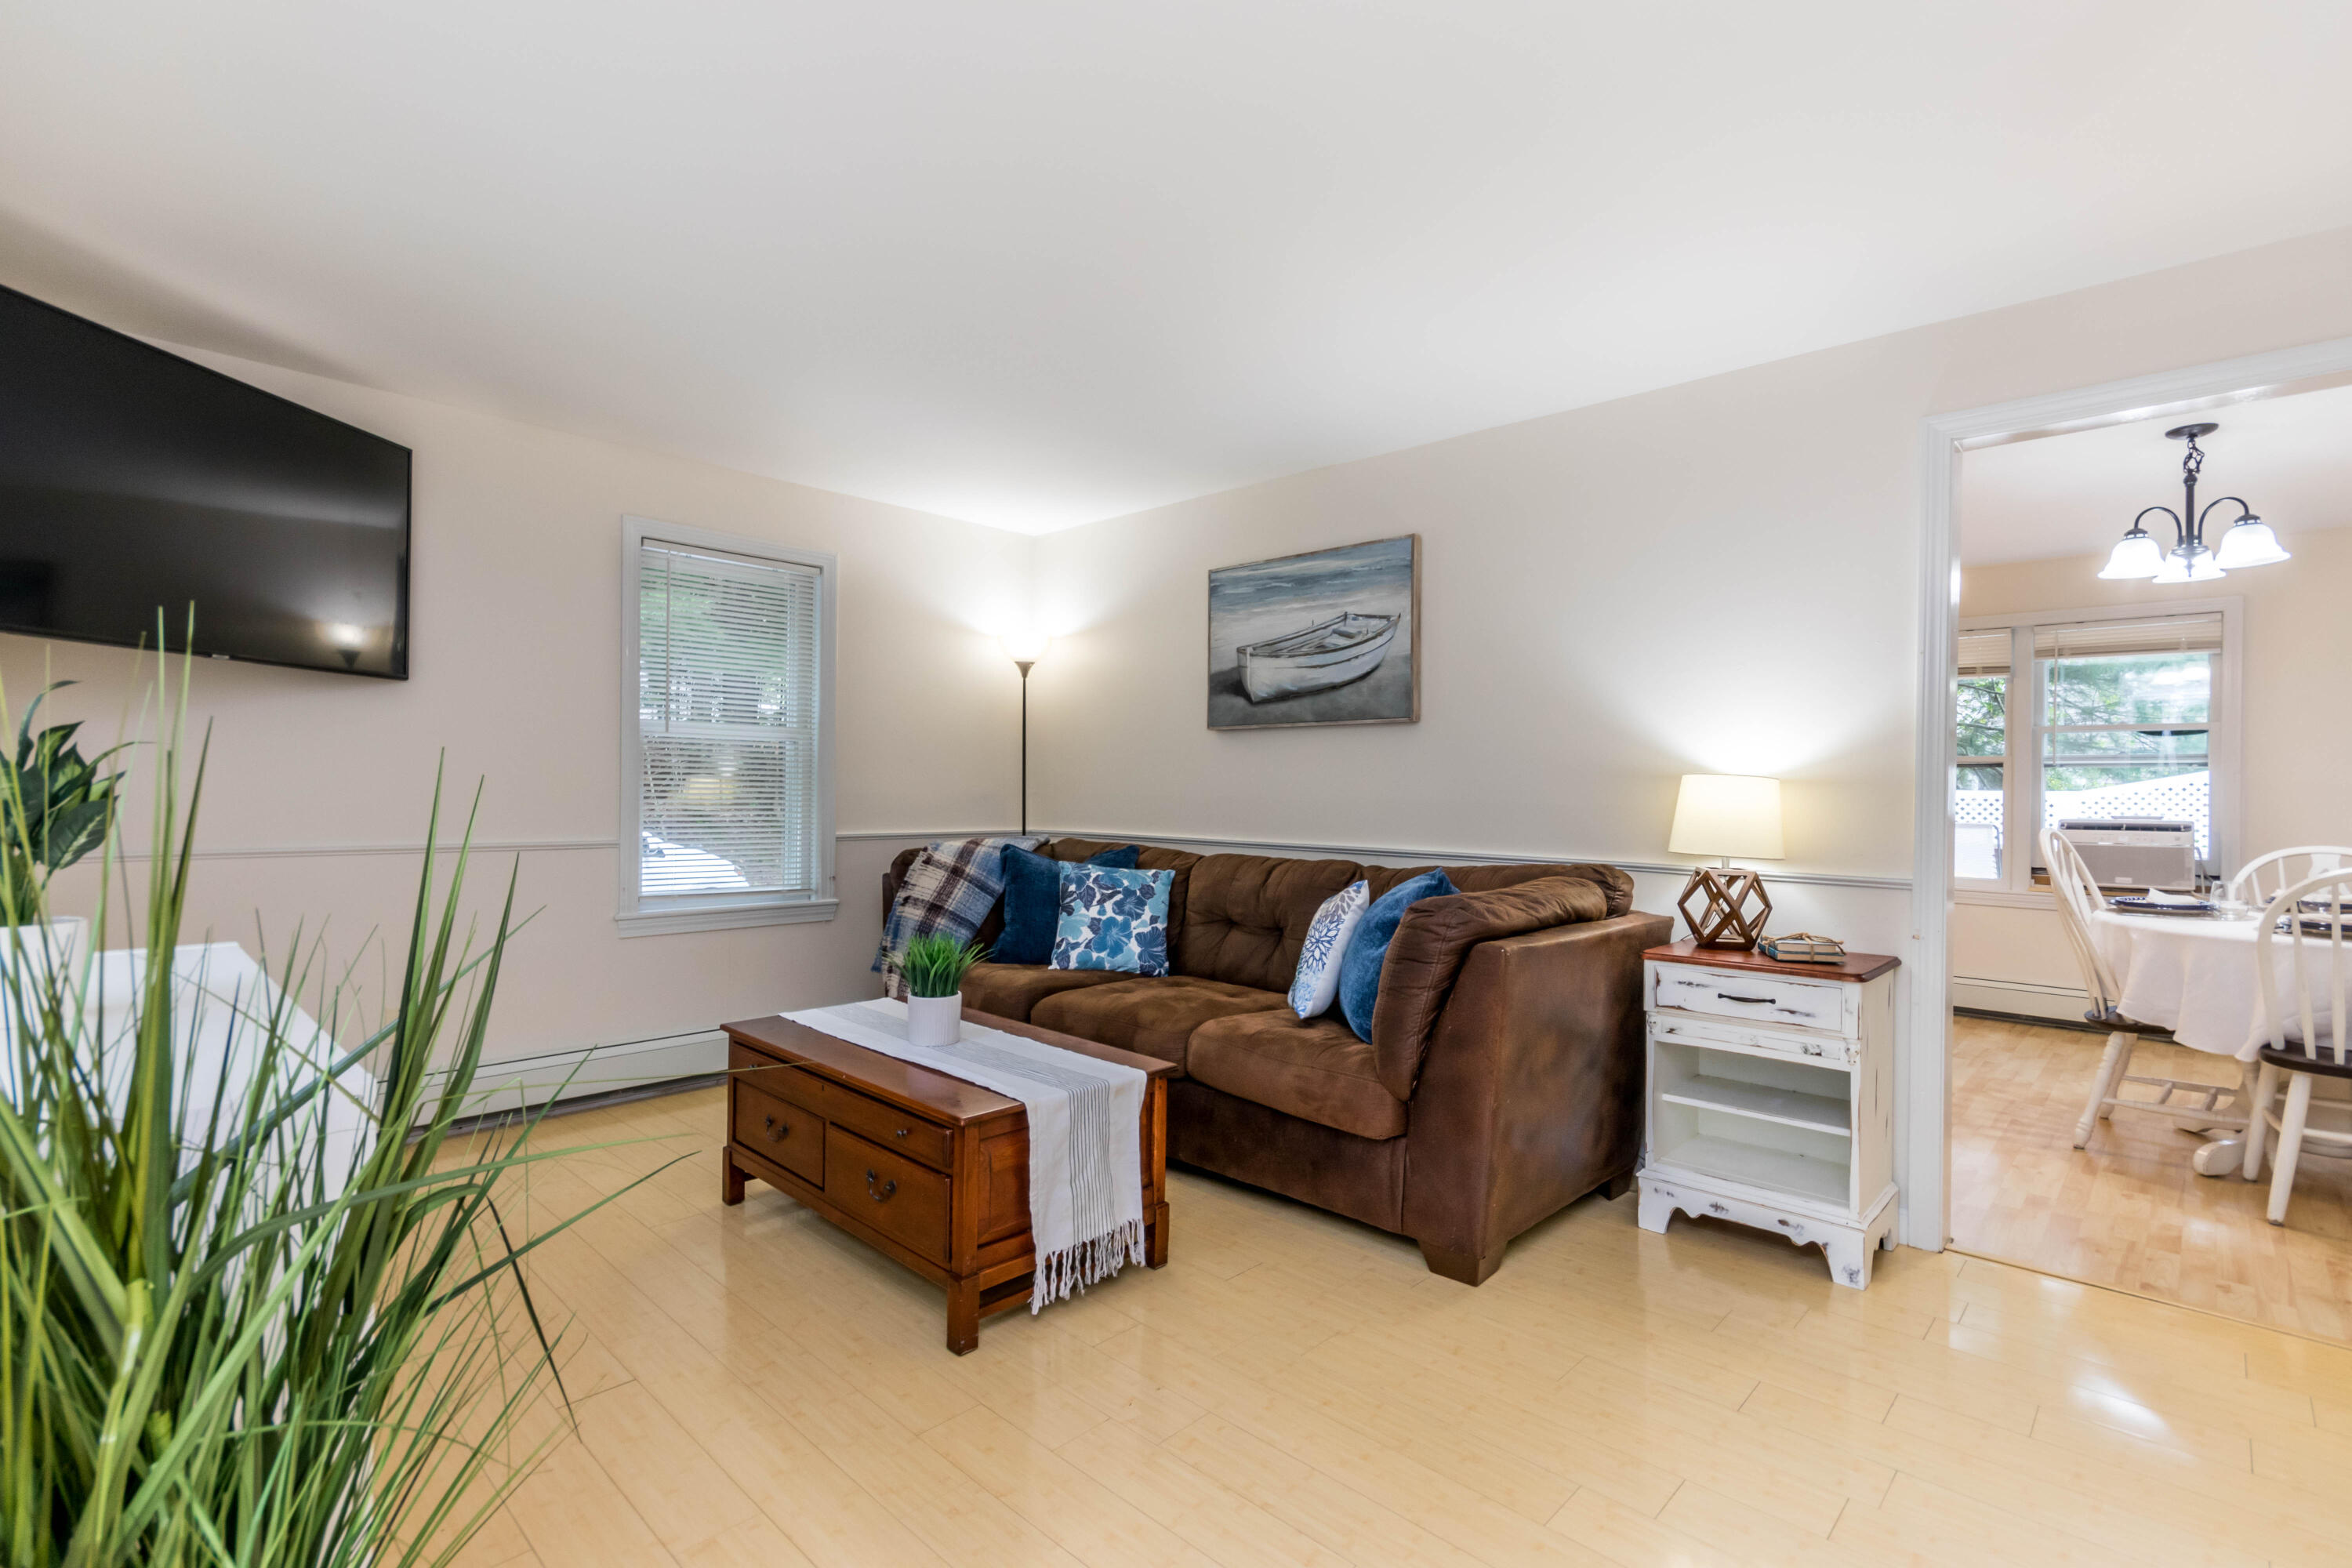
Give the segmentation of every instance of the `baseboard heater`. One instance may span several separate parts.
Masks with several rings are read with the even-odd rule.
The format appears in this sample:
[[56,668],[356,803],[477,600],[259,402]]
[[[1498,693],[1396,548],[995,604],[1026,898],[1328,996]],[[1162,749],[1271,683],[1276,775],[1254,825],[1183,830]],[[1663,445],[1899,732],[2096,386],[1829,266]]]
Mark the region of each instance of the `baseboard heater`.
[[[555,1101],[619,1093],[654,1084],[706,1077],[727,1069],[727,1037],[716,1028],[479,1064],[460,1116],[471,1118],[528,1109]],[[438,1068],[428,1078],[433,1089],[446,1082],[447,1069]]]

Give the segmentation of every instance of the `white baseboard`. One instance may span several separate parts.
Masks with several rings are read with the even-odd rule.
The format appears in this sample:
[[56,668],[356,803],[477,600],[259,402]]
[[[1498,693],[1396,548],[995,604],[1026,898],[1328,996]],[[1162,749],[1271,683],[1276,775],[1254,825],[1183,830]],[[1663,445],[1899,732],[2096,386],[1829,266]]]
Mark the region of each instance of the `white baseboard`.
[[[477,1071],[473,1092],[460,1114],[468,1116],[539,1105],[555,1100],[602,1094],[724,1071],[728,1058],[725,1032],[714,1029],[481,1064]],[[433,1076],[436,1087],[446,1073],[438,1070]]]
[[1951,1006],[2081,1023],[2089,1005],[2088,994],[2075,987],[1956,975],[1949,979],[1949,1000]]

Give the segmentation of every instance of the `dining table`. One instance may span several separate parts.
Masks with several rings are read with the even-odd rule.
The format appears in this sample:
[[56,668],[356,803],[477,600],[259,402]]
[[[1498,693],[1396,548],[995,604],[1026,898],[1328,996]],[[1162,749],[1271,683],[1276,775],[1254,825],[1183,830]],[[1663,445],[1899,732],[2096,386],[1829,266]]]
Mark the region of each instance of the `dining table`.
[[[2094,914],[2094,934],[2122,990],[2116,1009],[2134,1024],[2168,1030],[2177,1044],[2233,1061],[2241,1077],[2234,1100],[2224,1108],[2232,1118],[2252,1116],[2261,1049],[2271,1041],[2257,958],[2262,910],[2156,914],[2105,909]],[[2199,1148],[2191,1162],[2200,1174],[2217,1177],[2233,1169],[2251,1181],[2260,1173],[2245,1167],[2243,1135],[2234,1131]],[[2273,966],[2286,974],[2287,943],[2273,947]]]

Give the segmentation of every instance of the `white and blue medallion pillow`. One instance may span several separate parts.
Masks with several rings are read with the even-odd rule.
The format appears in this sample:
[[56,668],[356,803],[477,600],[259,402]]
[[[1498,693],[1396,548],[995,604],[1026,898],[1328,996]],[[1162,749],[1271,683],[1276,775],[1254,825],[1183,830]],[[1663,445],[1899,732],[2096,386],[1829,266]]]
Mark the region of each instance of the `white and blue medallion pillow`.
[[1149,975],[1165,975],[1169,971],[1168,921],[1173,871],[1129,869],[1090,864],[1063,864],[1060,870],[1058,919],[1048,967],[1069,970],[1102,970]]
[[1316,1017],[1328,1010],[1337,997],[1342,957],[1370,903],[1369,881],[1359,879],[1321,903],[1307,932],[1287,998],[1290,1008],[1303,1020]]

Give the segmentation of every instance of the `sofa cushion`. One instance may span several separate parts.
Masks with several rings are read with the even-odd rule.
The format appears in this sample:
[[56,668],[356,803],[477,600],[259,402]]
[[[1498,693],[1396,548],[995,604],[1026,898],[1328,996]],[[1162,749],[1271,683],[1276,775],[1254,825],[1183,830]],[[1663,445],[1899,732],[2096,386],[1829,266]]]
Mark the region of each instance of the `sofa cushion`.
[[1433,869],[1402,882],[1371,901],[1351,938],[1341,962],[1338,1006],[1349,1027],[1366,1042],[1372,1038],[1373,1016],[1381,986],[1384,961],[1394,934],[1408,910],[1422,900],[1449,895],[1458,891],[1442,868]]
[[[1603,889],[1607,902],[1605,919],[1627,914],[1632,909],[1634,887],[1632,875],[1613,867],[1591,863],[1515,863],[1499,865],[1448,866],[1445,869],[1455,887],[1463,892],[1496,891],[1534,880],[1561,878],[1590,881]],[[1364,868],[1375,900],[1400,882],[1434,868],[1428,866],[1401,868]]]
[[1595,881],[1572,876],[1523,881],[1514,886],[1423,899],[1407,910],[1388,948],[1369,1032],[1381,1080],[1391,1094],[1409,1100],[1429,1042],[1470,950],[1482,942],[1607,919],[1608,891]]
[[1357,1037],[1336,1016],[1302,1020],[1286,1008],[1204,1022],[1193,1034],[1186,1062],[1188,1075],[1200,1083],[1298,1118],[1368,1139],[1395,1138],[1406,1131],[1406,1105],[1384,1088],[1374,1068],[1374,1047]]
[[1041,1000],[1032,1011],[1029,1022],[1185,1067],[1189,1059],[1187,1046],[1195,1030],[1207,1022],[1236,1015],[1287,1008],[1284,994],[1189,976],[1121,977],[1117,984],[1060,993]]
[[1169,973],[1167,911],[1173,873],[1164,870],[1123,869],[1091,861],[1061,864],[1059,917],[1049,962],[1054,968],[1107,970],[1148,976]]
[[1047,967],[982,963],[969,972],[960,991],[967,1009],[1023,1022],[1032,1022],[1033,1010],[1041,1000],[1059,993],[1129,980],[1132,976],[1105,970],[1054,970]]
[[1051,840],[1038,847],[1037,853],[1066,862],[1084,861],[1108,850],[1123,847],[1138,847],[1137,868],[1148,870],[1172,871],[1168,913],[1169,946],[1171,971],[1182,973],[1181,949],[1187,908],[1189,873],[1202,858],[1184,851],[1150,847],[1125,846],[1117,841],[1094,840],[1072,837]]
[[1364,873],[1354,862],[1214,854],[1202,858],[1191,869],[1183,928],[1175,967],[1178,973],[1265,990],[1287,991],[1307,931],[1322,902]]
[[[1008,847],[1003,855],[1003,933],[991,952],[997,962],[1019,964],[1045,964],[1049,960],[1060,916],[1062,861],[1015,847]],[[1137,867],[1139,851],[1136,846],[1121,846],[1087,858],[1087,863],[1132,869]]]

